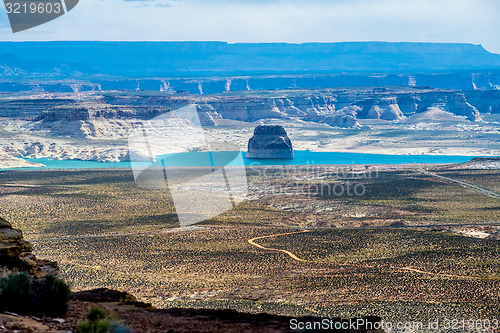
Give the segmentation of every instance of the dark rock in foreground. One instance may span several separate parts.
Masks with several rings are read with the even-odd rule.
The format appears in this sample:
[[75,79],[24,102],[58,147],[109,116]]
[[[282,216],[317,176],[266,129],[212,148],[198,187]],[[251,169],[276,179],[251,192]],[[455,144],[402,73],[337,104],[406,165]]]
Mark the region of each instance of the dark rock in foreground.
[[[108,289],[97,289],[76,293],[70,302],[69,311],[63,321],[57,321],[48,317],[34,319],[17,315],[0,314],[0,326],[4,326],[11,333],[21,325],[26,329],[21,332],[76,332],[78,323],[84,320],[90,308],[94,306],[104,307],[108,311],[112,312],[115,317],[126,325],[134,332],[164,333],[169,332],[204,332],[208,333],[223,332],[277,333],[282,332],[315,332],[319,330],[306,330],[305,324],[318,324],[328,322],[330,330],[321,330],[327,332],[343,332],[350,333],[383,332],[379,330],[368,330],[368,325],[375,327],[383,320],[378,317],[362,317],[364,325],[359,323],[358,318],[346,319],[337,318],[305,317],[293,317],[262,313],[258,314],[240,312],[230,309],[207,309],[179,308],[155,309],[144,303],[132,301],[135,297],[129,294]],[[334,329],[338,327],[348,327],[344,330]],[[304,329],[297,329],[300,324]]]
[[12,272],[24,271],[34,276],[38,277],[50,274],[58,275],[58,267],[56,263],[46,260],[41,260],[37,258],[32,253],[32,248],[31,244],[23,239],[22,231],[15,229],[13,229],[10,223],[0,217],[0,276],[6,275]]
[[248,152],[246,155],[247,158],[260,159],[294,159],[292,144],[284,128],[278,125],[271,126],[267,125],[261,125],[255,128],[253,137],[249,140],[248,147]]

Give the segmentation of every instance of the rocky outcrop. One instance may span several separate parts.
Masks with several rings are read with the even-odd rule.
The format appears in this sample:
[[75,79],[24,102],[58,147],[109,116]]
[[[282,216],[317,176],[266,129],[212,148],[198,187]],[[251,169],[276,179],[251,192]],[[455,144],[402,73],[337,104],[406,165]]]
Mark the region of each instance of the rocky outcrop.
[[495,170],[500,169],[500,157],[489,157],[485,158],[477,157],[479,158],[474,158],[467,162],[463,163],[457,165],[458,168],[463,169],[476,169]]
[[477,108],[480,113],[485,114],[500,114],[500,85],[498,90],[478,91],[468,91],[464,92],[466,98],[469,103]]
[[[55,99],[31,98],[26,98],[22,97],[18,99],[4,100],[0,101],[0,117],[24,118],[28,119],[43,113],[47,110],[55,109],[57,107],[74,105],[76,101],[64,97]],[[0,81],[0,90],[2,90],[2,84]]]
[[117,105],[126,105],[148,107],[161,106],[167,108],[174,109],[180,105],[197,104],[201,120],[204,125],[213,125],[216,119],[227,119],[248,122],[252,122],[264,119],[285,119],[295,118],[318,123],[324,123],[334,127],[355,128],[360,126],[358,120],[367,119],[394,121],[398,121],[433,108],[438,108],[458,116],[464,117],[470,121],[481,121],[481,113],[500,113],[500,91],[466,92],[453,90],[404,88],[377,88],[373,89],[359,88],[352,89],[330,89],[313,91],[297,90],[291,90],[284,92],[267,92],[260,94],[253,93],[247,96],[222,95],[202,96],[136,96],[130,97],[113,95],[104,97],[105,102]]
[[[14,145],[4,146],[5,153],[0,152],[1,167],[6,168],[16,168],[39,167],[43,167],[42,164],[27,161],[21,158],[37,159],[42,158],[48,158],[56,160],[75,160],[105,162],[115,162],[130,161],[127,147],[118,147],[96,146],[92,147],[81,145],[75,145],[61,140],[55,141],[49,141],[41,139],[42,141],[27,141],[22,144]],[[80,128],[74,130],[82,130]]]
[[405,117],[399,106],[395,97],[384,97],[380,98],[374,98],[366,99],[358,104],[363,107],[362,111],[358,113],[358,118],[363,119],[370,119],[393,120],[397,120],[401,119]]
[[452,91],[432,91],[420,95],[420,103],[418,104],[417,113],[426,111],[431,108],[437,108],[451,113],[455,115],[466,117],[469,121],[480,121],[481,117],[478,109],[470,104],[466,99],[464,93]]
[[206,104],[202,104],[204,105],[196,105],[196,107],[200,121],[201,126],[216,126],[216,121],[214,120],[221,119],[222,119],[222,116],[216,111],[212,105]]
[[[129,293],[122,291],[115,290],[107,288],[97,288],[99,289],[87,290],[78,292],[74,294],[74,299],[87,302],[103,303],[108,302],[116,302],[125,303],[129,304],[138,303],[137,298],[133,295]],[[149,305],[151,308],[151,304],[147,304],[143,303],[145,305]]]
[[350,128],[356,128],[360,127],[356,117],[357,113],[362,109],[357,106],[350,106],[340,109],[342,110],[331,112],[323,112],[316,110],[310,110],[310,112],[304,120],[318,123],[322,123],[327,124],[333,127]]
[[[0,313],[0,324],[3,332],[41,332],[48,333],[77,332],[79,323],[87,319],[90,307],[103,307],[108,311],[113,313],[113,317],[121,322],[125,322],[132,332],[164,333],[175,332],[203,332],[207,333],[234,332],[262,333],[269,332],[290,332],[290,321],[295,320],[300,323],[325,321],[323,317],[303,316],[288,316],[263,313],[258,314],[241,312],[232,309],[188,308],[171,308],[155,309],[147,303],[132,301],[135,297],[129,294],[107,289],[98,289],[75,293],[69,304],[69,311],[63,320],[45,316],[41,318],[5,313]],[[364,325],[360,325],[360,318],[344,319],[332,317],[332,321],[337,322],[343,327],[352,327],[352,329],[341,331],[348,333],[381,333],[381,330],[367,330],[365,326],[376,327],[381,326],[382,318],[372,316],[362,317]],[[125,330],[113,330],[116,331],[125,332]],[[337,330],[327,330],[333,332]]]
[[63,136],[81,138],[119,138],[126,137],[133,127],[145,121],[153,119],[165,113],[169,113],[172,110],[161,106],[115,106],[104,103],[95,102],[58,106],[47,110],[41,113],[36,117],[31,125],[31,129],[47,131],[54,136]]
[[[485,91],[494,91],[500,89],[500,74],[496,71],[479,71],[477,72],[462,73],[402,74],[348,74],[282,75],[243,77],[199,77],[194,80],[190,78],[174,78],[168,79],[170,94],[175,95],[176,91],[180,93],[198,94],[202,93],[207,95],[223,93],[227,91],[246,91],[296,89],[320,89],[340,87],[368,87],[372,86],[391,87],[415,86],[420,87],[429,87],[443,89],[451,89]],[[93,78],[89,80],[67,80],[41,81],[34,85],[32,80],[21,80],[27,73],[18,68],[5,66],[0,63],[0,76],[7,79],[0,83],[0,90],[13,92],[28,91],[55,91],[67,93],[74,92],[87,92],[107,90],[132,90],[140,89],[158,91],[163,88],[167,80],[163,79],[109,78]],[[228,80],[231,84],[227,85]]]
[[[222,98],[212,101],[207,102],[212,105],[223,118],[241,121],[250,122],[262,119],[274,118],[283,119],[289,118],[287,112],[291,103],[290,102],[287,106],[284,101],[272,99],[273,98],[255,98]],[[294,114],[296,110],[292,108]]]
[[54,108],[43,112],[35,118],[35,121],[55,122],[56,121],[84,121],[100,119],[134,119],[149,120],[172,110],[163,107],[131,106],[124,107],[122,106],[114,106],[103,103],[83,103],[81,104],[67,105],[55,107]]
[[[340,128],[361,128],[374,125],[409,124],[410,128],[437,123],[436,127],[460,125],[468,131],[475,127],[466,123],[480,121],[483,115],[500,113],[500,91],[462,91],[435,89],[385,87],[381,88],[366,88],[270,91],[203,96],[155,94],[149,92],[92,94],[82,100],[72,99],[70,95],[38,94],[32,98],[18,97],[0,100],[0,117],[15,118],[8,130],[23,136],[32,131],[37,137],[23,139],[22,144],[5,144],[0,147],[0,155],[4,167],[33,166],[19,158],[38,158],[75,159],[104,162],[128,161],[127,147],[113,144],[109,145],[97,144],[102,140],[122,140],[127,138],[134,129],[152,121],[159,133],[177,133],[182,131],[185,125],[179,122],[175,113],[170,111],[189,105],[196,105],[201,125],[212,126],[226,123],[220,120],[233,120],[251,123],[269,119],[268,124],[283,124],[283,120],[318,123]],[[96,140],[91,149],[84,144],[76,146],[71,138]],[[440,110],[454,116],[446,123],[435,116],[443,113],[427,112],[431,110]],[[54,140],[41,140],[44,135],[52,136]],[[489,116],[485,116],[486,121],[478,126],[489,122]],[[68,137],[67,145],[60,143]]]
[[58,271],[57,263],[46,260],[37,259],[33,254],[31,244],[23,239],[22,231],[15,229],[13,229],[11,224],[0,217],[0,275],[5,275],[11,272],[25,271],[32,275],[37,277],[52,274],[57,275]]
[[246,155],[247,158],[262,159],[294,159],[293,150],[291,140],[289,139],[285,130],[282,126],[276,126],[262,125],[255,128],[253,137],[249,140],[248,147],[248,151]]
[[[176,117],[171,108],[159,105],[136,105],[118,106],[95,102],[93,103],[84,103],[55,107],[41,113],[35,118],[31,126],[33,129],[49,131],[53,136],[64,136],[80,138],[120,138],[128,136],[131,130],[136,127],[141,125],[144,121],[154,120],[160,116],[167,114],[165,118],[174,118]],[[215,120],[223,118],[211,104],[196,104],[201,125],[206,126],[216,126]]]
[[39,167],[43,167],[42,164],[30,162],[15,156],[23,156],[15,149],[1,151],[3,150],[0,147],[0,168],[20,168]]
[[494,240],[499,241],[500,239],[500,230],[497,230],[497,231],[491,234],[490,236],[486,237],[486,239],[490,240]]

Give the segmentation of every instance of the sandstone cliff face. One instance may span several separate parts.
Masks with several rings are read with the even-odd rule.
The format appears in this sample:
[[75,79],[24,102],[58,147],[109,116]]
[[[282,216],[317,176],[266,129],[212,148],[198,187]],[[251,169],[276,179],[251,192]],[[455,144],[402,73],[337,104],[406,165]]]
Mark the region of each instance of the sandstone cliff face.
[[364,108],[358,114],[358,119],[372,119],[393,120],[397,120],[401,119],[405,117],[399,106],[395,97],[384,97],[380,98],[369,98],[358,103]]
[[282,126],[276,126],[262,125],[255,128],[253,137],[249,140],[248,147],[248,152],[246,155],[247,158],[262,159],[294,159],[292,144],[285,130]]
[[471,160],[467,162],[457,165],[458,168],[473,169],[497,170],[500,169],[500,157],[491,157],[487,158],[474,158]]
[[201,126],[216,126],[216,124],[215,120],[218,119],[222,119],[222,116],[216,111],[212,105],[207,104],[204,104],[200,105],[196,105],[197,110],[200,121]]
[[423,112],[431,108],[438,108],[456,115],[465,117],[471,121],[480,121],[481,119],[480,114],[477,108],[468,103],[464,94],[459,92],[449,91],[435,91],[420,95],[420,102],[418,103],[417,112]]
[[[291,118],[343,128],[359,128],[363,120],[381,120],[391,122],[396,122],[436,108],[462,117],[473,122],[482,120],[481,113],[500,113],[500,91],[469,91],[465,92],[451,90],[400,88],[402,89],[380,88],[371,89],[362,88],[358,89],[332,89],[312,91],[296,90],[273,92],[251,93],[247,95],[224,95],[198,96],[135,94],[105,95],[91,102],[76,102],[72,100],[57,100],[41,104],[48,107],[45,111],[41,111],[30,126],[31,129],[48,132],[52,136],[67,136],[80,138],[113,139],[126,138],[134,127],[161,115],[190,104],[195,104],[202,126],[216,126],[219,120],[224,119],[251,122],[268,119],[276,119],[287,120]],[[32,105],[26,101],[18,102],[8,101],[8,109],[13,106]],[[20,151],[21,156],[27,156]],[[0,102],[0,114],[2,109]],[[65,102],[69,104],[59,104]]]
[[34,121],[40,121],[42,120],[46,122],[63,121],[81,121],[101,119],[129,119],[134,118],[136,119],[149,120],[172,110],[161,106],[153,107],[127,106],[129,107],[114,106],[103,103],[83,103],[70,106],[67,105],[55,107],[43,112],[36,117]]
[[114,106],[103,103],[81,103],[79,104],[59,106],[45,111],[37,116],[31,126],[34,129],[47,131],[51,134],[57,136],[64,136],[80,138],[119,138],[127,136],[129,132],[134,125],[139,124],[143,121],[149,120],[171,111],[170,109],[160,106],[148,107],[150,106]]
[[415,94],[402,94],[397,96],[396,98],[399,108],[405,117],[411,116],[417,113],[419,103],[421,102],[421,98],[418,94],[414,93]]
[[[39,114],[34,120],[32,127],[36,129],[47,130],[55,135],[82,138],[111,138],[115,137],[119,138],[126,137],[134,127],[140,125],[144,121],[151,120],[164,114],[172,111],[172,109],[161,105],[135,105],[131,106],[111,105],[103,103],[84,103],[67,106],[61,106],[52,108]],[[202,126],[216,126],[215,120],[223,117],[216,111],[212,105],[205,103],[196,105],[200,120]],[[187,103],[174,103],[171,107],[180,106]]]
[[464,93],[466,98],[469,103],[477,108],[480,113],[487,114],[489,113],[494,114],[500,114],[500,90],[490,91],[468,91]]
[[147,106],[151,107],[160,106],[172,109],[191,103],[199,104],[200,117],[206,125],[213,125],[217,119],[228,119],[249,122],[270,118],[281,119],[297,118],[307,121],[327,124],[334,127],[354,128],[359,127],[358,119],[376,119],[390,121],[398,121],[415,114],[424,112],[431,108],[438,108],[456,115],[462,116],[471,121],[481,121],[481,112],[490,113],[500,112],[500,92],[494,91],[474,91],[465,93],[460,91],[432,89],[392,89],[388,88],[370,89],[332,89],[317,91],[303,91],[299,90],[274,93],[267,92],[260,94],[253,93],[248,96],[217,95],[204,97],[200,96],[156,96],[113,97],[103,98],[108,102],[120,105]]
[[31,244],[24,240],[21,230],[13,229],[11,224],[0,217],[0,275],[5,275],[10,272],[25,271],[34,276],[42,276],[50,274],[58,275],[58,268],[56,263],[50,261],[37,259],[32,253],[32,248]]
[[[47,110],[48,110],[64,105],[68,105],[70,106],[75,104],[75,101],[67,98],[50,99],[34,98],[18,98],[20,99],[4,100],[0,101],[0,117],[25,118],[31,118],[42,113]],[[0,90],[2,90],[1,83],[0,84]]]
[[284,102],[266,98],[229,98],[225,99],[221,98],[214,101],[208,101],[207,103],[211,104],[224,119],[229,119],[248,122],[251,122],[262,119],[275,118],[286,119],[288,116]]
[[[429,87],[441,89],[476,90],[498,91],[500,87],[500,73],[496,72],[443,73],[427,74],[345,74],[305,75],[278,75],[261,77],[257,76],[244,78],[238,77],[193,78],[143,79],[127,78],[119,79],[108,78],[104,79],[40,81],[35,84],[31,81],[25,81],[17,79],[8,81],[9,77],[25,77],[26,73],[14,67],[3,66],[0,62],[0,75],[8,79],[0,83],[0,90],[13,92],[28,91],[57,91],[65,93],[78,92],[90,92],[108,90],[128,90],[132,91],[138,88],[146,90],[167,92],[184,91],[190,94],[218,94],[230,91],[248,91],[294,89],[318,89],[347,87],[368,87],[372,86],[395,87],[409,86]],[[166,82],[169,89],[165,90]]]

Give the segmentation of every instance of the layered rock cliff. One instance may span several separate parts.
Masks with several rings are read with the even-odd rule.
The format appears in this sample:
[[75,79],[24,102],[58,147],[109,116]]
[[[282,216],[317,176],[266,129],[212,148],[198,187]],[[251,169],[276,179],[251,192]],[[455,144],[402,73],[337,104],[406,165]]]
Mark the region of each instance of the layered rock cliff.
[[169,111],[171,110],[160,107],[130,107],[116,107],[102,103],[84,103],[86,104],[66,105],[57,107],[44,111],[35,118],[35,121],[43,120],[47,122],[62,121],[81,121],[101,119],[134,119],[149,120]]
[[86,102],[80,103],[53,107],[44,111],[34,118],[31,128],[38,130],[43,130],[57,136],[65,136],[81,138],[114,138],[127,136],[131,128],[135,125],[154,118],[171,111],[170,109],[159,106],[116,106],[95,102]]
[[387,88],[365,89],[331,89],[311,91],[299,90],[291,90],[276,92],[267,92],[236,95],[189,96],[184,97],[176,96],[162,96],[136,95],[132,97],[111,95],[105,95],[103,99],[107,104],[120,105],[147,106],[151,107],[160,106],[172,109],[191,103],[197,103],[201,118],[208,120],[203,123],[211,126],[218,119],[227,119],[248,122],[271,118],[280,119],[298,118],[307,121],[327,124],[334,127],[356,128],[360,126],[358,120],[365,119],[396,121],[424,112],[431,108],[438,108],[471,121],[477,121],[481,120],[479,108],[486,113],[500,112],[500,91],[470,92],[436,89],[419,89],[409,88],[391,89]]
[[[129,160],[127,141],[134,129],[151,123],[158,135],[174,137],[167,148],[158,146],[162,154],[181,151],[176,143],[180,138],[187,139],[192,131],[186,131],[186,125],[192,130],[196,127],[185,123],[172,111],[190,105],[195,105],[202,125],[208,127],[204,130],[214,135],[214,140],[237,141],[241,148],[246,147],[248,136],[247,131],[257,124],[295,124],[300,127],[365,129],[372,128],[402,128],[406,130],[443,129],[474,133],[486,132],[492,134],[497,126],[496,118],[500,111],[500,91],[468,91],[401,87],[397,88],[355,88],[343,89],[267,91],[210,95],[176,95],[153,92],[115,92],[80,94],[69,94],[41,93],[0,97],[0,127],[4,134],[0,139],[0,153],[3,167],[26,167],[30,164],[18,158],[78,159],[87,161],[116,162]],[[324,146],[334,138],[325,136],[323,141],[310,138],[316,134],[311,132],[308,141],[314,143],[313,147]],[[297,139],[294,144],[303,149],[310,149],[309,145],[303,146]],[[230,133],[235,127],[239,129],[234,133]],[[491,140],[482,135],[483,140]]]
[[[231,76],[187,78],[169,77],[155,79],[117,78],[102,77],[85,80],[71,80],[39,81],[15,79],[5,79],[0,82],[0,91],[17,92],[25,91],[36,92],[52,92],[71,93],[94,92],[114,90],[141,91],[152,91],[175,95],[194,94],[202,94],[207,95],[231,92],[295,89],[322,89],[348,87],[418,87],[444,89],[487,91],[500,90],[500,75],[498,71],[491,71],[440,73],[369,74],[319,74],[256,76]],[[9,74],[3,75],[1,73],[16,73],[15,69],[8,69],[0,65],[0,77],[9,78]],[[20,78],[26,76],[19,74]]]
[[260,159],[294,159],[293,150],[291,140],[289,139],[285,130],[282,126],[276,126],[262,125],[255,128],[253,136],[249,141],[248,146],[248,151],[246,155],[247,158]]
[[[177,121],[174,110],[190,104],[195,104],[202,126],[217,126],[223,120],[233,120],[250,123],[267,120],[312,122],[340,128],[360,128],[375,123],[400,124],[404,121],[415,125],[424,113],[428,122],[432,122],[430,110],[441,110],[454,117],[452,122],[476,122],[482,120],[482,115],[500,113],[500,91],[461,91],[434,89],[398,88],[365,89],[289,90],[285,91],[251,93],[234,95],[190,96],[176,96],[142,92],[132,94],[115,92],[102,95],[91,95],[87,101],[78,101],[66,98],[36,99],[40,104],[27,99],[0,101],[0,113],[5,102],[5,117],[14,118],[16,113],[27,122],[24,128],[38,134],[61,138],[65,137],[111,141],[126,139],[134,129],[153,120],[156,130],[165,133],[182,130],[182,124]],[[65,146],[55,141],[49,142],[37,139],[32,141],[26,140],[22,144],[2,146],[4,152],[13,158],[20,157],[94,160],[110,162],[125,161],[129,159],[126,148],[99,144],[91,149]],[[26,117],[32,109],[31,120]],[[163,114],[161,122],[154,121]],[[13,112],[11,105],[19,109]]]
[[50,274],[57,275],[58,271],[57,263],[46,260],[42,260],[35,257],[32,252],[33,249],[30,243],[24,240],[21,230],[13,229],[11,224],[2,218],[0,216],[0,276],[8,274],[10,272],[24,271],[34,276],[42,276]]

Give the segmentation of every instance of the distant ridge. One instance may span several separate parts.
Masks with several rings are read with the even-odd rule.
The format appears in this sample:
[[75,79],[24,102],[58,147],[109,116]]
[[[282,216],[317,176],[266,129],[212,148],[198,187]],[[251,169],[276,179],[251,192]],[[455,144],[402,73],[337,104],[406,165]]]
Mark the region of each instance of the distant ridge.
[[108,75],[126,77],[145,77],[225,74],[236,75],[301,73],[350,72],[369,72],[373,73],[388,72],[402,73],[413,72],[430,72],[484,70],[500,70],[500,55],[488,52],[480,45],[452,43],[418,43],[362,42],[287,44],[281,43],[232,44],[222,42],[110,42],[88,41],[79,42],[60,41],[58,42],[0,42],[0,78],[9,74],[30,75],[37,75],[54,73],[58,75]]

